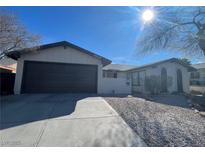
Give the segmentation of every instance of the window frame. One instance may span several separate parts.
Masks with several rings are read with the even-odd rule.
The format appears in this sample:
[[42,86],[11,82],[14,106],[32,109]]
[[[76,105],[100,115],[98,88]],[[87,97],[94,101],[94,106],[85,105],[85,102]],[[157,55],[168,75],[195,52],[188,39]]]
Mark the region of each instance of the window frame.
[[118,75],[117,72],[117,71],[108,70],[104,70],[103,73],[103,78],[115,78],[116,79]]
[[190,78],[193,79],[200,79],[200,72],[196,71],[197,72],[191,72],[191,74]]

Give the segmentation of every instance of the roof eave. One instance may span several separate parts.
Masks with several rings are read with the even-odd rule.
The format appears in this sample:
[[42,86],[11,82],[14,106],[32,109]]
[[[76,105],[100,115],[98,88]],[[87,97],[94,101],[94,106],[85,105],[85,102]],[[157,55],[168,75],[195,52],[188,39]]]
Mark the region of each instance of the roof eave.
[[18,60],[19,57],[20,59],[21,53],[20,53],[16,51],[11,52],[13,53],[8,52],[10,53],[6,53],[6,56],[15,60]]
[[182,62],[175,58],[173,58],[159,62],[156,62],[156,63],[144,66],[138,67],[128,70],[129,71],[131,72],[139,70],[143,70],[149,67],[153,67],[162,63],[169,62],[175,62],[187,68],[188,70],[188,72],[194,71],[198,70],[197,69]]
[[195,71],[197,71],[197,69],[191,66],[188,68],[189,73],[190,72]]
[[112,61],[99,55],[98,55],[87,50],[70,43],[65,41],[61,41],[63,42],[58,42],[45,45],[43,45],[31,48],[28,48],[20,50],[12,51],[6,54],[6,56],[15,60],[19,60],[17,59],[20,58],[21,55],[26,53],[30,51],[37,51],[46,49],[54,47],[58,47],[61,46],[74,48],[80,50],[80,51],[85,53],[96,58],[101,60],[102,61],[102,65],[105,66],[111,63]]

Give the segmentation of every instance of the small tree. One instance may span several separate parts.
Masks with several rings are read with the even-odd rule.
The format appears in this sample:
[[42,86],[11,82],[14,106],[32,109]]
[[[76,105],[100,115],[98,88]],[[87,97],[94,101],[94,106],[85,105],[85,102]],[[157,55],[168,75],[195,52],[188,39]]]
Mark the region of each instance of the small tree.
[[163,49],[173,50],[177,51],[181,51],[186,54],[194,56],[199,55],[205,55],[205,7],[155,7],[156,17],[152,22],[145,25],[140,37],[138,41],[138,50],[142,53],[148,53],[154,50]]
[[191,65],[191,61],[189,59],[185,58],[179,58],[179,60],[188,65]]
[[13,50],[17,50],[19,49],[26,48],[34,46],[37,46],[39,43],[40,38],[39,35],[32,34],[29,32],[27,30],[21,23],[19,19],[12,13],[0,10],[0,59],[2,59],[6,54],[7,53]]

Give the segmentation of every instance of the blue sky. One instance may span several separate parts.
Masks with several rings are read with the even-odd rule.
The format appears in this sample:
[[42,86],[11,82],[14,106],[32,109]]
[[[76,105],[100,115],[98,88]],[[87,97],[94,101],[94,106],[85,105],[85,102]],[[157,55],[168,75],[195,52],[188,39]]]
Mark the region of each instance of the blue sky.
[[[36,33],[42,36],[42,43],[50,43],[65,40],[103,56],[110,59],[115,63],[134,64],[140,65],[174,57],[182,57],[178,52],[170,53],[163,51],[149,55],[143,56],[138,56],[137,51],[136,40],[142,32],[141,27],[142,26],[141,19],[141,14],[137,13],[136,8],[134,7],[6,7],[4,8],[17,14],[20,19],[30,32]],[[192,62],[205,62],[205,60],[199,59],[192,59]],[[143,10],[143,7],[139,7],[138,10]]]

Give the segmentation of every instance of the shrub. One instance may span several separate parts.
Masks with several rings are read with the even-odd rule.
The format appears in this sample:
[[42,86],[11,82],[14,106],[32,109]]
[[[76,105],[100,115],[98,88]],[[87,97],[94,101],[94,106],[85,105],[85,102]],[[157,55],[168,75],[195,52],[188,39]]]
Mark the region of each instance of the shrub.
[[[152,75],[151,76],[147,76],[145,79],[145,88],[147,92],[151,92],[150,93],[155,95],[160,93],[161,91],[161,78],[160,76]],[[172,77],[168,76],[167,79],[167,88],[171,87],[173,82],[173,81]]]
[[146,91],[150,92],[152,94],[159,94],[160,93],[161,85],[160,80],[160,76],[150,75],[152,76],[147,76],[145,79],[145,87]]

